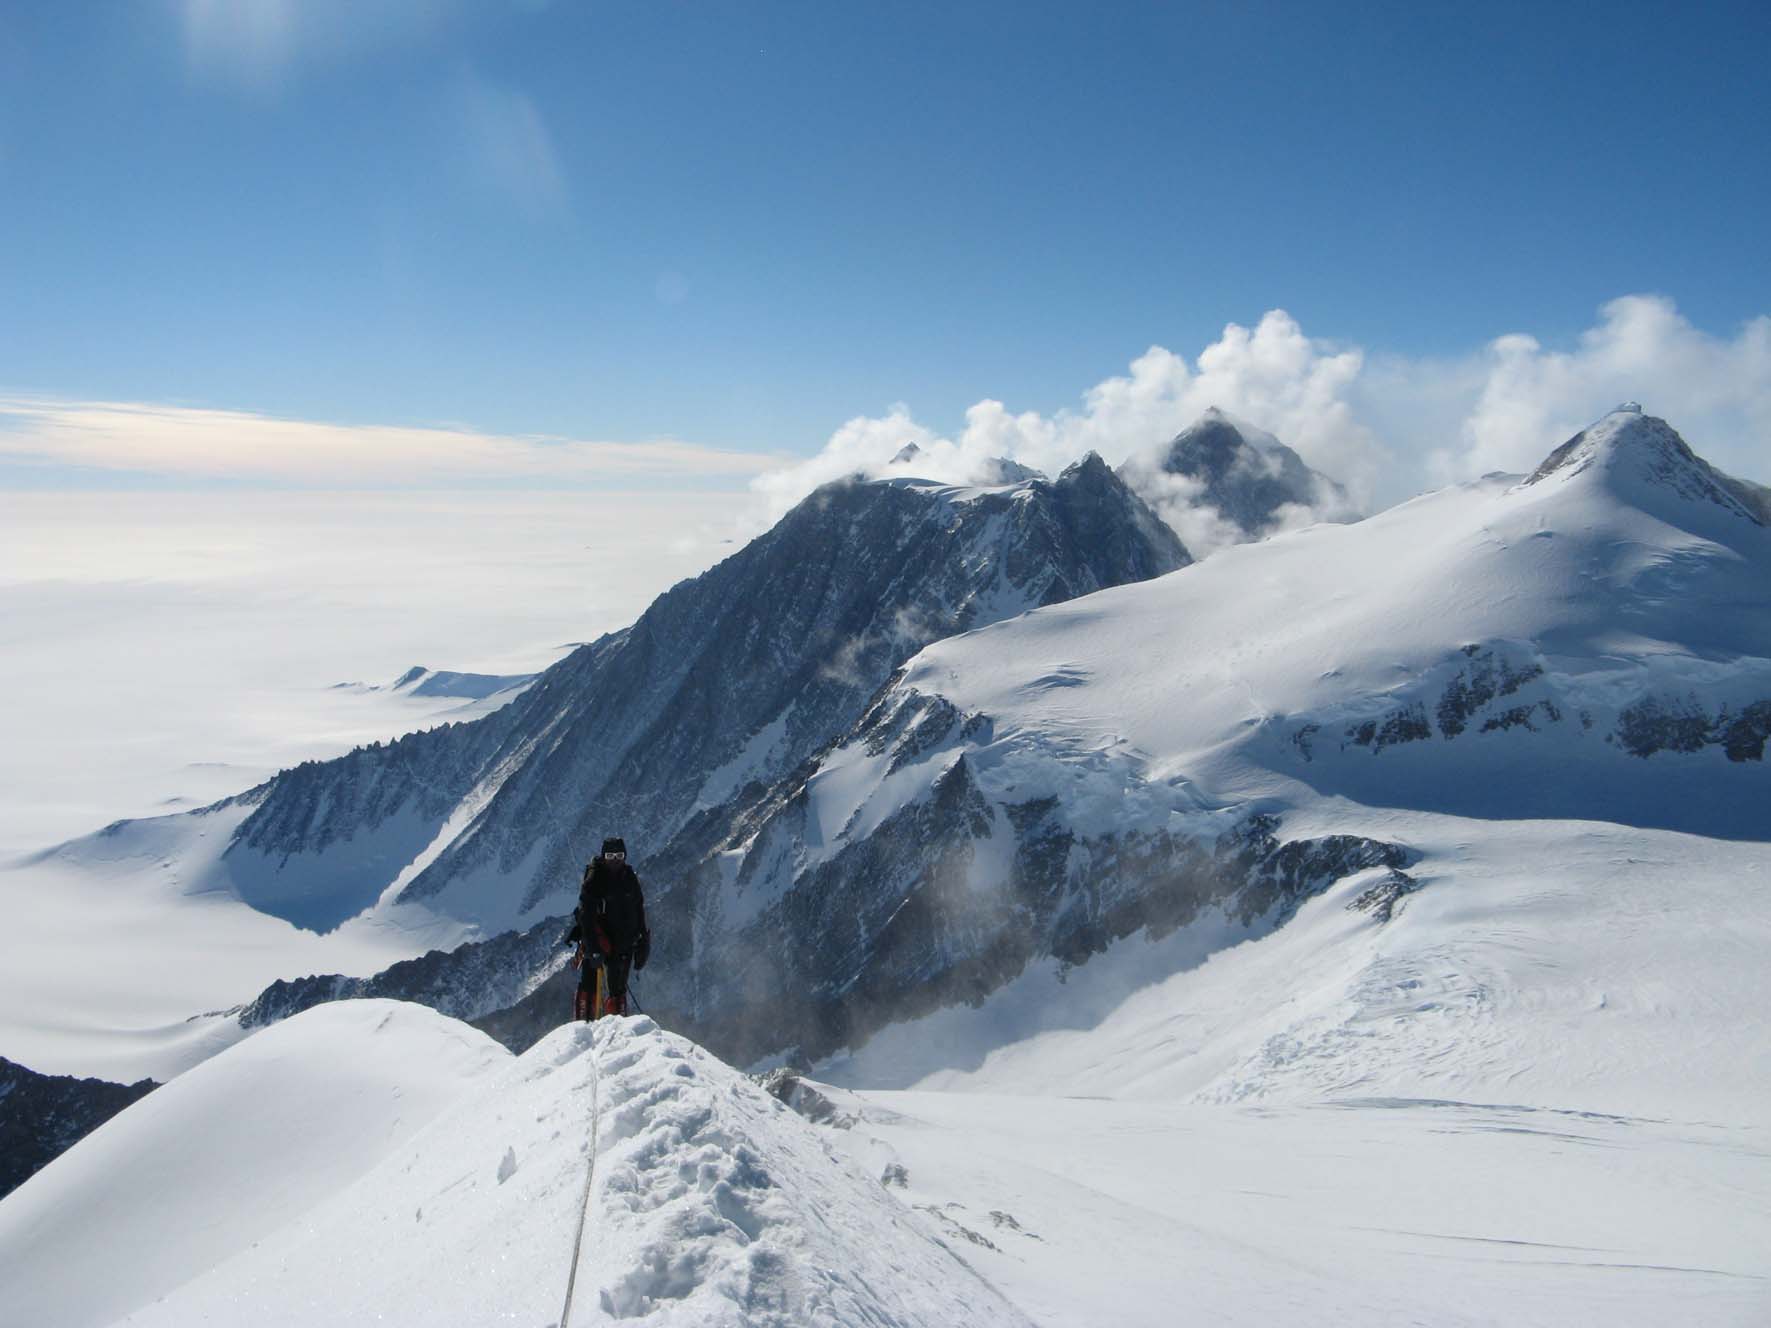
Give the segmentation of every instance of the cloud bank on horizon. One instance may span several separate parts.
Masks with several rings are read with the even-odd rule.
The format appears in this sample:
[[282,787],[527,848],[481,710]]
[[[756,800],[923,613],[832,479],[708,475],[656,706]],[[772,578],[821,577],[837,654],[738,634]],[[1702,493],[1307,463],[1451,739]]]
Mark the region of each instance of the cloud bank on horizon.
[[[1727,472],[1771,481],[1771,316],[1756,316],[1728,338],[1697,329],[1665,296],[1629,295],[1610,301],[1570,350],[1550,349],[1528,334],[1509,333],[1464,356],[1434,359],[1384,355],[1310,336],[1281,308],[1267,312],[1252,328],[1232,323],[1194,358],[1154,345],[1119,374],[1087,388],[1077,409],[1017,412],[989,397],[967,408],[962,428],[948,434],[917,419],[906,404],[841,423],[816,453],[801,460],[680,441],[595,441],[493,434],[468,428],[333,424],[195,407],[0,396],[0,466],[63,467],[159,476],[182,481],[341,488],[710,484],[750,486],[771,520],[821,483],[852,474],[910,473],[952,483],[976,482],[1001,457],[1053,474],[1092,449],[1114,464],[1159,447],[1213,406],[1275,435],[1312,466],[1344,484],[1358,507],[1370,512],[1432,487],[1494,471],[1522,471],[1620,400],[1634,399],[1675,424],[1698,451]],[[921,450],[912,467],[893,461],[912,442]]]
[[250,412],[149,404],[0,397],[0,462],[152,475],[178,480],[324,488],[465,488],[485,484],[540,488],[586,484],[733,481],[778,467],[780,456],[729,450],[670,439],[636,442],[490,434],[466,428],[351,425],[277,418]]
[[[1092,449],[1114,464],[1161,445],[1213,406],[1274,434],[1316,468],[1346,485],[1359,505],[1372,511],[1429,488],[1495,471],[1528,471],[1551,449],[1623,399],[1635,399],[1672,423],[1714,464],[1750,479],[1771,480],[1771,317],[1759,315],[1728,339],[1695,328],[1664,296],[1635,294],[1609,301],[1570,351],[1547,348],[1529,334],[1510,333],[1465,356],[1440,359],[1382,355],[1311,337],[1282,308],[1267,312],[1252,329],[1232,323],[1193,359],[1156,345],[1133,361],[1127,371],[1084,391],[1080,410],[1013,413],[1000,401],[983,399],[967,409],[963,428],[950,436],[919,422],[906,405],[844,422],[816,456],[751,481],[777,514],[819,484],[850,474],[914,473],[954,483],[974,482],[998,456],[1053,474]],[[892,461],[911,442],[922,450],[910,469]]]

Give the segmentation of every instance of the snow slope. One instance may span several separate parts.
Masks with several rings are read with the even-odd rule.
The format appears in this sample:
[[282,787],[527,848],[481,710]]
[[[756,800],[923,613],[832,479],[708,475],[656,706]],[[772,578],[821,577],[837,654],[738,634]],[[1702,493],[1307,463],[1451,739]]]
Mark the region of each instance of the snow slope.
[[510,1057],[478,1031],[417,1006],[394,1002],[345,1002],[277,1026],[201,1064],[111,1119],[0,1202],[0,1278],[7,1321],[41,1328],[109,1322],[257,1243],[368,1172],[486,1073]]
[[[570,1277],[574,1279],[572,1324],[641,1317],[658,1324],[1026,1325],[1025,1320],[829,1139],[733,1070],[643,1019],[564,1027],[516,1059],[463,1025],[401,1002],[343,1002],[296,1016],[160,1090],[158,1112],[127,1110],[0,1205],[0,1279],[9,1289],[8,1309],[32,1324],[230,1325],[559,1323]],[[575,1278],[572,1255],[581,1211],[586,1216]]]
[[1040,964],[975,1006],[959,1006],[884,1030],[859,1049],[822,1063],[818,1076],[846,1086],[1024,1094],[1074,1092],[1173,1102],[1291,1104],[1337,1099],[1452,1099],[1586,1112],[1638,1114],[1745,1129],[1771,1125],[1771,1032],[1756,1014],[1766,996],[1765,956],[1771,953],[1771,854],[1762,846],[1592,823],[1532,822],[1503,825],[1392,811],[1365,814],[1369,831],[1406,840],[1425,855],[1387,921],[1356,903],[1386,876],[1382,868],[1350,877],[1304,903],[1286,925],[1263,937],[1224,918],[1155,940],[1134,935],[1075,969]]
[[[1496,477],[1426,496],[1352,526],[1325,525],[1229,549],[1168,575],[1091,594],[929,645],[909,660],[845,739],[759,801],[755,813],[678,874],[698,963],[659,974],[656,1007],[691,1021],[709,1044],[746,1061],[797,1047],[814,1059],[935,1005],[974,1004],[1034,961],[1082,961],[1123,936],[1210,925],[1211,910],[1271,931],[1313,892],[1368,866],[1439,872],[1400,820],[1389,833],[1374,808],[1490,821],[1592,821],[1763,844],[1771,833],[1771,529],[1661,421],[1623,410],[1598,423],[1534,478]],[[792,1009],[749,1020],[779,988],[799,993]]]
[[[1493,816],[1573,816],[1761,839],[1771,837],[1771,772],[1761,755],[1732,760],[1713,731],[1718,718],[1771,698],[1771,532],[1746,513],[1678,487],[1703,463],[1666,454],[1678,440],[1660,420],[1620,411],[1582,435],[1594,464],[1564,467],[1523,485],[1505,476],[1428,495],[1352,526],[1324,526],[1221,552],[1206,565],[1058,606],[929,647],[904,670],[900,692],[930,694],[994,721],[995,743],[976,747],[971,764],[986,787],[1035,781],[1082,805],[1101,782],[1150,791],[1155,809],[1270,796],[1296,802],[1309,788],[1370,803]],[[1701,741],[1635,753],[1623,740],[1645,700],[1708,724]],[[1122,810],[1097,798],[1103,817]]]
[[1170,1328],[1174,1325],[1390,1325],[1655,1328],[1672,1322],[1748,1328],[1771,1319],[1771,1153],[1761,1135],[1701,1123],[1446,1101],[1394,1099],[1253,1108],[1062,1096],[1042,1096],[890,1091],[835,1098],[849,1128],[830,1131],[950,1239],[966,1242],[970,1262],[1041,1325]]

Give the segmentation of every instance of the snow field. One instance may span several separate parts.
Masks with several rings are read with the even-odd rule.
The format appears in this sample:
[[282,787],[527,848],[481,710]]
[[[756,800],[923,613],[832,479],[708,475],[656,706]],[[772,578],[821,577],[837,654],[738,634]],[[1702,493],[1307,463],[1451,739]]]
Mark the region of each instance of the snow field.
[[966,1249],[970,1262],[1040,1325],[1172,1328],[1176,1325],[1392,1325],[1653,1328],[1674,1322],[1748,1328],[1771,1318],[1771,1150],[1757,1132],[1635,1118],[1446,1102],[1371,1099],[1310,1106],[1250,1108],[1060,1096],[1089,1084],[1054,1080],[1044,1095],[869,1092],[837,1099],[859,1122],[829,1132],[891,1182],[932,1228]]
[[1293,834],[1339,829],[1408,844],[1423,855],[1389,923],[1348,907],[1382,871],[1348,877],[1276,930],[1209,918],[1155,942],[1135,935],[1076,969],[1034,968],[984,1001],[892,1027],[816,1071],[852,1128],[836,1132],[877,1174],[895,1176],[935,1229],[981,1241],[972,1263],[1041,1324],[1096,1324],[1110,1296],[1115,1324],[1209,1323],[1755,1325],[1771,1321],[1771,1036],[1760,1014],[1771,923],[1762,904],[1771,873],[1764,846],[1592,823],[1492,823],[1340,805],[1300,810]]

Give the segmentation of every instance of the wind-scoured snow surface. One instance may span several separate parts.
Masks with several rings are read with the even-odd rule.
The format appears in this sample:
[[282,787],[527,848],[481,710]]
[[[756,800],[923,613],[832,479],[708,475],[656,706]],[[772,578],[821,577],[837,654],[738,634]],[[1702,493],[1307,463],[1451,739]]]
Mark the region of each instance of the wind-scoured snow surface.
[[1027,1325],[1017,1312],[835,1141],[704,1051],[640,1018],[562,1027],[518,1059],[460,1023],[404,1003],[361,1000],[299,1015],[221,1055],[98,1131],[0,1205],[0,1277],[9,1321],[46,1325],[231,1325],[560,1323],[581,1210],[585,1219],[570,1324],[636,1319],[659,1325]]

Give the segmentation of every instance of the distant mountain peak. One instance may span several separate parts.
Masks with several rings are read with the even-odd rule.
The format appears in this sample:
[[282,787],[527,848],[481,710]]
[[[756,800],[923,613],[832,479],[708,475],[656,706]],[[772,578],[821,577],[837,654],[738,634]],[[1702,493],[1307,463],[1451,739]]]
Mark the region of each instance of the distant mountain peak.
[[1304,509],[1317,520],[1354,520],[1360,515],[1341,484],[1314,469],[1276,437],[1214,405],[1163,446],[1127,461],[1118,473],[1171,521],[1186,526],[1186,509],[1208,509],[1241,539],[1259,539],[1286,525],[1288,509]]
[[1700,457],[1664,419],[1646,414],[1638,402],[1628,401],[1611,411],[1551,452],[1524,484],[1536,485],[1556,477],[1573,478],[1590,472],[1625,499],[1646,506],[1654,496],[1672,493],[1688,501],[1713,504],[1760,526],[1771,526],[1771,490],[1725,474]]

